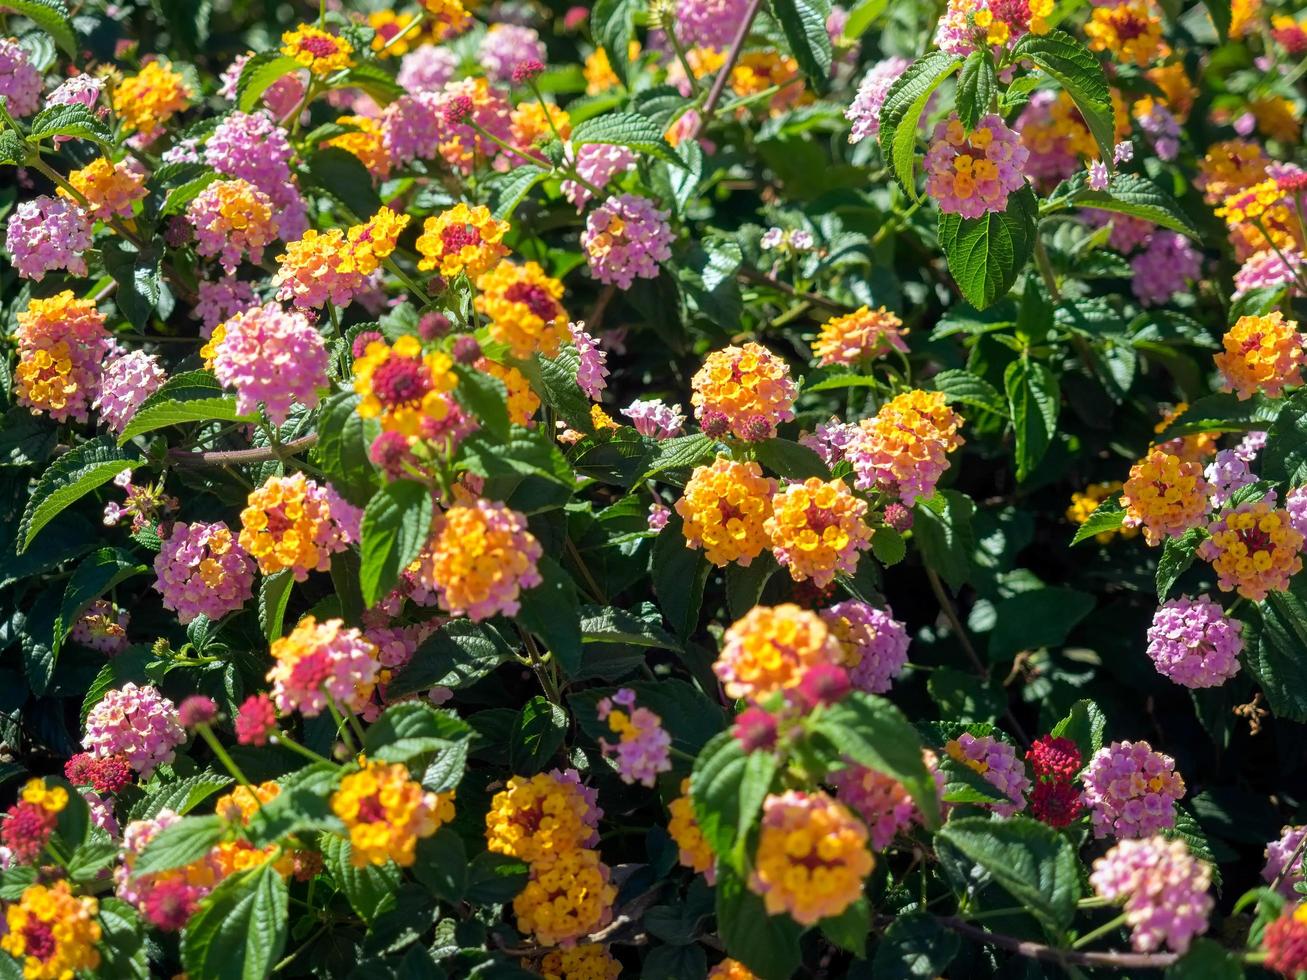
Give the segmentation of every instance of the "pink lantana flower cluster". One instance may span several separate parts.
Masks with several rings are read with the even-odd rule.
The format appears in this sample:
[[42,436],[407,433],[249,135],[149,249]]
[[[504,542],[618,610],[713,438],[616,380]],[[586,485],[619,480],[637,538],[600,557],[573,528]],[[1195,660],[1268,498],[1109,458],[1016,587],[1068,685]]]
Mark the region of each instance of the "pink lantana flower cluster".
[[651,279],[658,277],[659,264],[671,258],[670,246],[675,238],[668,224],[669,212],[658,209],[646,198],[629,193],[610,198],[587,216],[586,229],[581,236],[581,243],[588,256],[592,273],[599,281],[625,290],[630,288],[636,278]]
[[134,771],[147,779],[158,765],[171,762],[175,756],[175,751],[186,739],[186,734],[179,722],[175,704],[151,685],[139,686],[128,682],[121,688],[109,690],[102,699],[93,706],[87,716],[82,747],[97,757],[123,755]]
[[1156,751],[1145,741],[1122,741],[1102,748],[1093,756],[1084,772],[1082,800],[1091,811],[1095,837],[1142,838],[1174,826],[1176,803],[1185,793],[1185,785],[1171,757]]
[[966,218],[977,218],[986,213],[1000,212],[1006,209],[1009,194],[1025,185],[1024,167],[1029,154],[1017,133],[1007,127],[999,116],[991,114],[982,118],[974,131],[968,134],[955,113],[936,126],[925,160],[927,176],[926,193],[937,202],[942,212],[958,214]]
[[284,310],[272,303],[237,314],[222,325],[222,339],[216,346],[212,368],[219,382],[237,390],[237,410],[243,414],[253,414],[262,403],[270,421],[279,427],[288,417],[295,402],[311,409],[319,403],[318,389],[328,385],[328,353],[321,335],[301,312]]
[[1151,951],[1166,946],[1179,953],[1187,952],[1193,937],[1206,931],[1213,903],[1209,893],[1212,878],[1210,866],[1192,855],[1184,841],[1155,836],[1142,839],[1121,841],[1094,863],[1090,881],[1098,897],[1124,904],[1126,919],[1132,930],[1132,945],[1138,951]]
[[957,738],[948,742],[944,749],[952,759],[978,773],[1012,802],[1006,804],[998,803],[984,805],[1001,816],[1008,817],[1025,808],[1027,804],[1025,795],[1031,786],[1024,764],[1012,746],[989,735],[977,737],[967,731]]
[[1195,689],[1221,685],[1238,673],[1240,666],[1238,658],[1244,647],[1241,621],[1225,615],[1221,606],[1206,597],[1194,599],[1183,597],[1166,602],[1157,609],[1147,633],[1148,641],[1147,652],[1160,673],[1178,684]]
[[636,706],[636,694],[632,689],[622,688],[610,697],[601,698],[597,704],[597,715],[619,739],[614,742],[600,738],[599,743],[605,756],[612,759],[622,780],[627,783],[639,783],[652,788],[658,774],[671,770],[670,750],[671,737],[663,726],[661,717],[647,708]]
[[177,612],[180,623],[185,624],[202,615],[214,621],[241,608],[253,595],[254,563],[224,522],[211,523],[174,524],[154,562],[156,577],[155,589],[162,594],[164,607]]

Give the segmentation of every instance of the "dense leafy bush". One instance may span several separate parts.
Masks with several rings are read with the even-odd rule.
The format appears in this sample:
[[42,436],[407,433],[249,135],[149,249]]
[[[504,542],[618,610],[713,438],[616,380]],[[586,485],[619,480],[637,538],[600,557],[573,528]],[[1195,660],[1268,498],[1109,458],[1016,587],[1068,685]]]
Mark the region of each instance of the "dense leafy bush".
[[0,213],[6,217],[0,431],[0,704],[5,977],[736,977],[1239,976],[1307,970],[1303,800],[1307,713],[1307,396],[1294,306],[1305,293],[1301,90],[1307,23],[1258,2],[959,0],[830,8],[823,0],[601,0],[595,5],[338,2],[5,0],[0,5]]

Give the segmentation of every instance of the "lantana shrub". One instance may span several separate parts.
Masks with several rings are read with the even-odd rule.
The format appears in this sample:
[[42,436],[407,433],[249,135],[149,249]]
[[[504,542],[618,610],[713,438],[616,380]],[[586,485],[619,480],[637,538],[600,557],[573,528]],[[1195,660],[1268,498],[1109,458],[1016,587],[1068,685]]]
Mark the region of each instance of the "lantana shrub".
[[0,978],[671,978],[1296,977],[1307,971],[1307,453],[1304,78],[1307,20],[1270,0],[948,0],[947,4],[809,0],[604,0],[599,2],[0,0],[0,399]]

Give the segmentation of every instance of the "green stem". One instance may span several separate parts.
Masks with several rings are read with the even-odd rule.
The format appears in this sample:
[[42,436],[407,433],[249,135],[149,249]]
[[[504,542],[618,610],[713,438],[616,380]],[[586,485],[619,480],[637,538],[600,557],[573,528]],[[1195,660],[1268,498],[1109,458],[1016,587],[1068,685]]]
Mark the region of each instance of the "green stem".
[[1034,253],[1037,266],[1053,301],[1057,303],[1061,301],[1061,295],[1050,259],[1037,227],[1034,242]]
[[1072,945],[1071,949],[1079,949],[1117,930],[1127,922],[1127,913],[1122,913],[1117,917],[1077,939]]
[[[206,722],[197,726],[198,732],[216,756],[241,786],[249,788],[251,784],[243,772],[212,732],[211,728]],[[255,802],[258,807],[258,800],[256,795]]]
[[349,727],[336,704],[334,699],[328,698],[326,703],[336,725],[336,732],[349,750],[352,756],[358,756],[359,748],[355,743]]
[[291,738],[282,731],[278,730],[270,737],[270,741],[279,744],[304,757],[316,763],[325,763],[336,768],[342,768],[339,764],[319,754]]

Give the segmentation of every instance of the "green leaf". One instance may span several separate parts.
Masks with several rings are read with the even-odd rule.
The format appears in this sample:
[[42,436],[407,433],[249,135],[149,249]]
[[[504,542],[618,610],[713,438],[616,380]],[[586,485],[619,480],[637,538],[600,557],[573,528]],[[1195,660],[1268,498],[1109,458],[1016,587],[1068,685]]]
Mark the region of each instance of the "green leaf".
[[762,980],[788,980],[801,964],[800,938],[804,930],[787,915],[769,915],[761,898],[748,889],[742,876],[728,867],[719,867],[716,887],[718,932],[728,954],[745,965]]
[[986,816],[950,820],[936,835],[935,840],[940,859],[955,887],[972,893],[991,882],[1005,891],[1021,906],[1041,923],[1052,938],[1060,937],[1073,921],[1080,892],[1079,868],[1074,849],[1066,838],[1055,830],[1028,817],[1018,815],[1005,821],[992,821]]
[[971,499],[958,491],[939,490],[930,498],[919,498],[914,505],[914,539],[927,565],[956,591],[968,580],[971,573],[971,554],[976,544],[971,522],[976,507]]
[[419,756],[447,751],[471,737],[471,728],[451,711],[441,710],[420,701],[408,701],[390,706],[365,732],[364,749],[367,756],[389,762],[407,762]]
[[41,476],[27,501],[17,529],[18,545],[15,552],[22,555],[42,529],[60,513],[87,494],[113,479],[116,475],[137,465],[135,456],[115,447],[109,437],[101,436],[72,449],[53,463]]
[[398,698],[439,686],[457,689],[479,680],[504,663],[513,659],[512,650],[488,627],[480,626],[469,621],[456,619],[445,625],[423,641],[408,664],[397,673],[387,687],[389,696]]
[[77,59],[79,55],[77,39],[66,5],[60,0],[5,0],[4,6],[7,10],[27,18],[52,37],[58,46],[71,58]]
[[542,389],[539,393],[544,402],[555,410],[556,414],[573,429],[588,435],[594,433],[590,412],[591,403],[579,387],[577,381],[577,370],[579,366],[579,356],[574,349],[566,348],[553,359],[537,358]]
[[1078,527],[1071,542],[1073,546],[1104,532],[1113,531],[1122,528],[1126,514],[1122,508],[1119,494],[1107,498],[1100,502],[1085,522]]
[[1292,580],[1288,591],[1271,593],[1264,601],[1254,606],[1257,612],[1251,625],[1255,627],[1245,646],[1244,661],[1262,688],[1269,706],[1276,717],[1297,722],[1307,722],[1307,664],[1301,652],[1307,647],[1307,583],[1299,576]]
[[364,419],[357,414],[358,396],[352,392],[340,392],[328,398],[321,408],[318,428],[319,439],[314,452],[315,458],[331,481],[357,503],[363,503],[372,496],[370,492],[375,472],[368,455],[369,446],[381,429],[375,420]]
[[786,479],[795,480],[803,480],[815,476],[824,479],[830,479],[830,471],[819,455],[808,447],[787,439],[773,438],[755,444],[755,458],[767,469]]
[[871,909],[866,897],[860,897],[846,908],[840,915],[823,919],[818,923],[822,933],[830,942],[858,957],[865,957],[867,937],[871,927]]
[[1160,443],[1180,436],[1208,432],[1241,432],[1270,429],[1285,407],[1285,402],[1266,398],[1259,394],[1241,402],[1233,393],[1215,393],[1196,400],[1157,437]]
[[963,369],[951,369],[937,373],[930,381],[935,390],[942,392],[949,403],[965,405],[978,408],[1000,416],[1007,416],[1006,399],[994,386],[971,371]]
[[888,928],[877,945],[872,966],[872,980],[933,980],[945,973],[960,949],[960,940],[956,934],[942,925],[932,916],[918,911],[898,917]]
[[288,888],[270,861],[253,869],[234,875],[218,885],[202,903],[199,911],[189,922],[183,934],[181,948],[182,963],[188,975],[213,980],[258,980],[271,975],[285,948],[288,931]]
[[118,285],[114,300],[121,313],[138,329],[148,324],[164,298],[164,287],[162,277],[161,253],[152,246],[140,251],[133,243],[116,239],[101,239],[101,250],[105,268]]
[[458,834],[446,826],[432,836],[418,840],[416,848],[416,860],[411,870],[416,878],[438,898],[447,902],[456,903],[462,900],[468,884],[468,864],[464,844]]
[[322,839],[321,845],[325,866],[355,912],[366,922],[372,923],[379,916],[395,907],[396,896],[402,877],[399,869],[392,861],[382,865],[367,864],[361,867],[354,864],[352,847],[349,840],[336,836],[329,836]]
[[516,859],[495,852],[483,851],[468,864],[468,881],[465,900],[473,904],[504,904],[509,902],[520,892],[527,882],[529,873],[528,865]]
[[935,792],[935,783],[924,761],[921,741],[915,729],[899,709],[884,698],[856,691],[843,700],[820,711],[810,722],[810,731],[822,736],[842,754],[857,763],[890,776],[902,783],[917,804],[929,828],[937,825],[939,812]]
[[123,445],[136,436],[170,426],[203,421],[220,421],[224,422],[253,421],[252,417],[240,415],[237,410],[235,397],[227,394],[214,376],[207,371],[197,370],[174,376],[142,403],[125,428],[119,439],[119,445]]
[[613,71],[624,85],[629,85],[631,64],[629,56],[629,43],[634,37],[634,0],[597,0],[590,13],[590,27],[593,38],[604,50]]
[[284,631],[284,619],[289,600],[295,581],[290,569],[286,569],[273,575],[263,577],[261,581],[258,600],[258,619],[264,638],[270,643],[282,636]]
[[1062,184],[1055,192],[1055,197],[1069,196],[1073,204],[1127,215],[1149,221],[1196,240],[1200,239],[1200,234],[1175,198],[1156,184],[1141,175],[1126,173],[1115,173],[1110,179],[1107,189],[1099,192],[1088,187],[1086,174],[1079,173]]
[[160,831],[145,847],[133,867],[134,874],[154,873],[184,866],[202,858],[223,838],[227,826],[218,815],[212,815],[186,817]]
[[231,777],[209,773],[204,773],[160,786],[137,802],[130,812],[130,820],[143,820],[156,818],[166,808],[180,815],[185,815],[214,794],[230,786],[233,781]]
[[736,562],[728,565],[724,574],[727,597],[728,612],[733,619],[738,619],[744,615],[758,603],[768,580],[779,570],[779,565],[769,553],[763,552],[746,566]]
[[996,623],[989,639],[989,659],[995,662],[1005,662],[1020,651],[1062,646],[1071,631],[1096,605],[1093,594],[1062,587],[1046,587],[1019,593],[1002,600],[995,608]]
[[703,836],[721,863],[740,868],[744,866],[744,845],[750,830],[756,825],[762,804],[776,775],[778,762],[769,752],[748,753],[730,731],[724,731],[713,737],[696,758],[692,772],[690,793],[696,818]]
[[831,390],[840,390],[848,388],[874,388],[879,386],[880,382],[874,377],[864,375],[842,374],[828,377],[811,384],[805,384],[802,389],[804,393],[812,393]]
[[1100,160],[1112,161],[1115,141],[1113,108],[1107,80],[1099,62],[1081,42],[1059,30],[1052,30],[1044,34],[1026,34],[1016,45],[1011,54],[1012,61],[1029,60],[1055,80],[1072,99],[1099,148]]
[[1068,715],[1053,727],[1050,733],[1053,737],[1065,737],[1075,742],[1085,763],[1102,748],[1106,726],[1106,718],[1101,709],[1092,701],[1083,699],[1074,703]]
[[379,64],[373,62],[359,61],[352,66],[339,81],[340,87],[361,89],[381,105],[385,106],[405,94],[405,89],[398,84],[394,76]]
[[689,637],[697,627],[707,577],[711,566],[700,550],[692,550],[686,545],[681,518],[675,512],[655,541],[652,557],[653,588],[665,618],[677,636]]
[[657,453],[650,462],[649,467],[636,483],[643,483],[669,471],[689,470],[698,465],[706,465],[716,454],[716,442],[701,434],[693,434],[660,441],[657,445]]
[[7,129],[0,132],[0,165],[21,165],[27,158],[30,149],[17,132]]
[[938,234],[950,271],[966,299],[978,309],[983,310],[1008,293],[1029,259],[1035,242],[1037,205],[1033,192],[1028,185],[1009,195],[1007,210],[977,218],[964,218],[957,214],[939,213]]
[[508,220],[518,205],[534,187],[548,176],[549,171],[537,166],[518,162],[507,174],[493,174],[482,181],[482,186],[486,188],[489,194],[492,215],[499,220]]
[[1262,455],[1265,478],[1291,486],[1298,486],[1307,481],[1307,391],[1300,391],[1291,396],[1267,431],[1266,451]]
[[569,574],[552,558],[543,557],[536,565],[543,580],[541,584],[522,593],[519,618],[523,626],[540,637],[566,674],[573,675],[580,669],[582,658],[582,637],[580,623],[580,605],[575,584]]
[[202,175],[170,189],[160,211],[160,215],[167,216],[183,212],[193,200],[201,194],[208,186],[221,178],[219,174],[214,171],[208,171]]
[[381,208],[381,200],[373,185],[372,177],[359,158],[339,147],[330,146],[313,153],[309,161],[309,175],[313,183],[347,208],[358,222],[365,221]]
[[1203,4],[1210,16],[1218,37],[1223,45],[1228,39],[1232,18],[1232,5],[1231,0],[1203,0]]
[[33,140],[53,138],[57,136],[90,140],[102,144],[109,144],[114,137],[108,127],[85,106],[80,104],[52,106],[38,113],[32,120],[29,138]]
[[831,41],[826,25],[830,12],[830,3],[826,0],[769,0],[772,15],[780,25],[791,53],[811,85],[819,93],[825,93],[829,88],[833,54]]
[[465,408],[479,420],[484,428],[495,438],[507,439],[510,427],[506,401],[508,396],[503,381],[487,373],[459,365],[454,368],[460,379],[455,393]]
[[956,106],[960,121],[968,132],[974,130],[980,119],[989,112],[998,89],[997,78],[993,60],[987,47],[972,52],[963,63],[957,85]]
[[524,705],[510,733],[509,744],[510,769],[513,773],[531,776],[545,769],[562,745],[567,733],[568,717],[563,708],[541,696],[535,696]]
[[661,627],[661,618],[649,603],[644,605],[645,616],[615,607],[603,607],[588,605],[582,608],[581,629],[583,642],[603,642],[677,651],[682,649],[681,644]]
[[664,137],[662,130],[651,120],[644,116],[629,112],[611,112],[585,121],[576,126],[572,134],[572,146],[577,147],[588,144],[607,144],[624,146],[648,155],[677,168],[684,168],[684,163]]
[[1015,435],[1016,476],[1019,483],[1024,482],[1043,458],[1056,434],[1061,398],[1057,378],[1046,365],[1024,358],[1010,363],[1005,372],[1005,387]]
[[1214,940],[1200,937],[1193,942],[1186,954],[1166,969],[1164,980],[1241,980],[1245,975],[1240,957]]
[[266,803],[251,817],[248,828],[249,840],[258,846],[267,846],[279,842],[290,835],[316,831],[320,832],[345,833],[345,826],[330,809],[329,800],[341,777],[341,771],[331,763],[318,761],[279,780],[280,791],[273,799]]
[[101,548],[83,560],[72,574],[65,588],[59,618],[55,628],[54,639],[56,647],[60,645],[64,637],[87,606],[118,584],[129,578],[149,571],[148,566],[139,562],[129,553],[121,549],[111,548]]
[[888,89],[880,114],[879,142],[883,153],[892,164],[894,174],[911,198],[916,199],[915,164],[917,144],[917,131],[922,114],[936,88],[962,64],[961,59],[942,51],[933,51],[914,62]]
[[360,582],[365,603],[371,608],[394,587],[401,571],[415,559],[430,539],[434,508],[430,489],[424,484],[409,480],[397,480],[388,484],[375,494],[365,509],[361,527],[361,555]]
[[237,108],[242,112],[249,113],[254,111],[265,91],[285,75],[302,70],[303,66],[293,58],[281,54],[276,50],[270,50],[255,55],[246,62],[237,84]]
[[137,909],[110,895],[99,900],[99,920],[103,937],[98,945],[102,955],[100,969],[103,975],[128,980],[150,980],[151,973],[144,942],[144,932]]
[[882,527],[875,530],[872,539],[872,551],[877,560],[883,565],[887,567],[895,565],[905,559],[907,549],[906,542],[902,534],[890,527]]
[[1196,550],[1206,536],[1203,528],[1191,528],[1180,537],[1167,537],[1156,570],[1156,588],[1159,602],[1165,601],[1176,581],[1192,564],[1196,555]]

